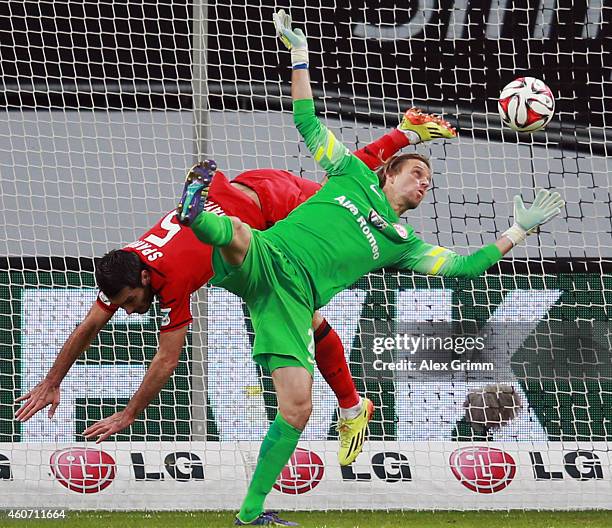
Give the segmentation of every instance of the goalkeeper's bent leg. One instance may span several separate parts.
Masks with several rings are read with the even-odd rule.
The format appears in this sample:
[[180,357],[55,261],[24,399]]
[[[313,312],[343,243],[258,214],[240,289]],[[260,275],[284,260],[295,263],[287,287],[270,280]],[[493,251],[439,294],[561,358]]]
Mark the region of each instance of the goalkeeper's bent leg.
[[220,216],[207,212],[202,212],[195,219],[190,226],[198,239],[204,243],[221,248],[221,254],[226,262],[233,266],[238,266],[242,264],[249,248],[251,239],[251,231],[247,224],[243,223],[239,218],[235,217]]
[[226,246],[232,242],[234,230],[231,218],[227,216],[219,216],[213,213],[205,212],[201,212],[195,219],[191,225],[192,230],[198,239],[202,242],[209,245],[222,247]]

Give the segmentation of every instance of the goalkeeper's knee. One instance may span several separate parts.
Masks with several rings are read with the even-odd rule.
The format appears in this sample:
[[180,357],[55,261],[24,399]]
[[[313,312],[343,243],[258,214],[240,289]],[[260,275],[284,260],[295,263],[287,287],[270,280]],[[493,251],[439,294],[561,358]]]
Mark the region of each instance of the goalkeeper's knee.
[[215,214],[204,211],[197,216],[191,225],[192,230],[198,239],[204,243],[214,246],[221,247],[229,245],[232,241],[234,234],[234,227],[232,218],[225,216],[219,216]]

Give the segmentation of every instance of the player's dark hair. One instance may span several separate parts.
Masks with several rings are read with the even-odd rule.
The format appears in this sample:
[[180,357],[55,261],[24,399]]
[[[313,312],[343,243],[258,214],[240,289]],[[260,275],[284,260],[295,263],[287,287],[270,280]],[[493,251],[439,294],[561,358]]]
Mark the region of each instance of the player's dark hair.
[[430,173],[432,173],[432,167],[429,158],[419,153],[414,152],[412,153],[406,153],[394,156],[393,156],[386,161],[383,166],[378,169],[377,174],[380,187],[383,188],[386,182],[388,176],[394,175],[400,172],[404,163],[409,160],[419,160],[426,164],[429,169]]
[[123,250],[111,250],[96,262],[95,277],[99,288],[108,298],[113,297],[119,293],[124,287],[134,288],[142,286],[141,277],[141,271],[146,267],[134,252]]

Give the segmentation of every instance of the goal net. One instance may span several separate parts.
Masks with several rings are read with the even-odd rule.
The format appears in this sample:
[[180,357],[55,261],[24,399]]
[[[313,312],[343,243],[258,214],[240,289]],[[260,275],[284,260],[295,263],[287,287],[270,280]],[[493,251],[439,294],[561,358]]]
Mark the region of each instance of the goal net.
[[[336,399],[319,374],[315,372],[313,416],[269,500],[269,507],[308,509],[401,508],[609,508],[612,387],[610,328],[612,240],[609,156],[612,84],[609,56],[611,7],[605,2],[467,2],[322,2],[318,5],[294,4],[290,13],[309,38],[311,70],[318,113],[350,149],[360,148],[394,126],[411,105],[442,114],[459,128],[458,140],[431,142],[416,149],[432,158],[435,183],[423,205],[403,217],[425,241],[466,253],[495,240],[509,225],[514,194],[531,203],[536,188],[557,189],[568,202],[562,214],[486,274],[474,280],[433,278],[388,269],[372,273],[335,298],[322,312],[342,339],[358,389],[376,404],[368,443],[355,464],[344,469],[337,465]],[[289,109],[289,54],[279,47],[271,19],[276,3],[90,0],[45,2],[8,1],[0,5],[0,434],[0,506],[96,509],[233,509],[239,505],[276,405],[271,379],[251,361],[252,327],[240,299],[220,289],[207,287],[192,298],[193,323],[178,368],[164,390],[131,427],[98,446],[83,439],[84,428],[126,406],[156,352],[161,313],[157,307],[145,315],[116,314],[61,383],[61,402],[53,421],[43,411],[26,423],[15,422],[16,400],[44,377],[65,341],[95,301],[94,258],[132,242],[175,206],[185,171],[197,158],[212,157],[230,179],[246,169],[273,167],[321,182],[323,175],[298,138]],[[520,136],[501,127],[495,100],[504,84],[523,74],[543,79],[556,95],[556,115],[545,132]],[[484,429],[466,415],[468,394],[493,384],[512,386],[522,404],[517,416],[505,426]],[[461,367],[447,371],[405,367],[415,357],[405,336],[455,339],[443,360]],[[483,347],[466,355],[457,346],[456,338],[483,338]],[[492,370],[469,370],[469,362],[493,364]],[[433,352],[417,359],[441,363]]]

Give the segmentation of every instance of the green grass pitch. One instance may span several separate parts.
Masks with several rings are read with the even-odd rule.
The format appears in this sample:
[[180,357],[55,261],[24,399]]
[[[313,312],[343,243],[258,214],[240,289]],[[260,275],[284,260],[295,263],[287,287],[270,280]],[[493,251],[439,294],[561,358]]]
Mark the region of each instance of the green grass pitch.
[[[374,512],[368,511],[346,512],[331,511],[327,512],[286,512],[285,518],[298,522],[305,528],[484,528],[597,528],[612,527],[612,511],[547,512],[525,511],[481,512]],[[7,518],[7,512],[1,512],[0,517],[0,527],[36,527],[40,526],[70,528],[146,528],[213,528],[230,527],[233,523],[233,513],[224,512],[68,512],[65,520],[15,520]]]

